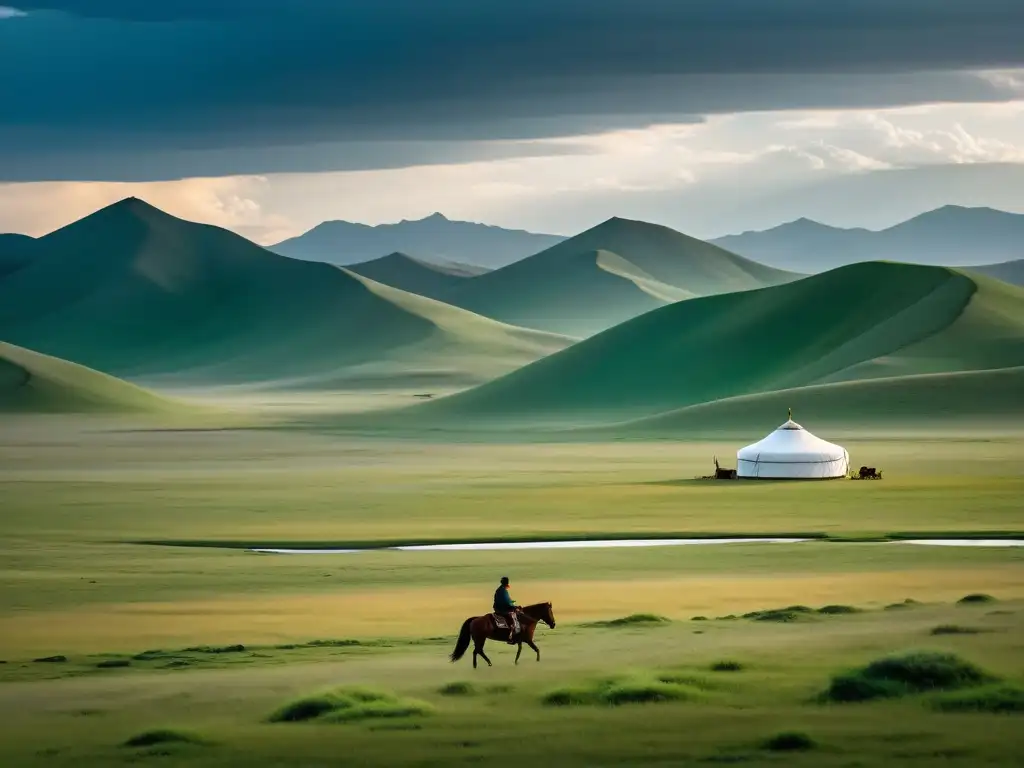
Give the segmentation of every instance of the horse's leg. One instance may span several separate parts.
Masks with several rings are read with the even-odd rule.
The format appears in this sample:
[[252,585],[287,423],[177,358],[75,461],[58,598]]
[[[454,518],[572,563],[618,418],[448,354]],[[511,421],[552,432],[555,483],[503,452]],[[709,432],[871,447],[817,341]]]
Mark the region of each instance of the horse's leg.
[[539,649],[534,643],[532,638],[528,638],[526,641],[529,646],[535,651],[536,655],[536,659],[539,663],[540,659],[540,654]]
[[478,644],[475,652],[477,653],[485,660],[489,667],[493,666],[491,661],[483,651],[483,647],[486,641],[486,638],[482,638]]
[[518,648],[514,663],[517,664],[521,654],[522,648],[522,642],[518,642]]

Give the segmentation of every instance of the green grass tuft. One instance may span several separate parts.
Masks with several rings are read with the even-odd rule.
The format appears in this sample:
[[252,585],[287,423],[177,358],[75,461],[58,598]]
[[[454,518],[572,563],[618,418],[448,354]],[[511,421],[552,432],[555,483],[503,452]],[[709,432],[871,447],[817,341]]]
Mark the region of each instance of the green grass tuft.
[[191,732],[176,729],[162,728],[148,730],[131,737],[122,744],[126,747],[148,747],[169,744],[181,744],[208,745],[209,741]]
[[740,662],[735,660],[720,660],[711,664],[710,669],[716,672],[726,672],[741,671],[744,669],[744,665]]
[[655,679],[640,677],[595,681],[588,684],[562,687],[551,691],[543,696],[542,701],[545,705],[556,706],[595,705],[618,706],[630,704],[662,703],[673,701],[685,701],[700,697],[700,692],[693,687],[694,680],[690,678],[680,678],[666,675]]
[[270,716],[270,722],[302,722],[315,719],[334,709],[337,704],[336,696],[330,694],[320,694],[301,698],[284,705]]
[[884,698],[891,698],[908,694],[940,690],[954,690],[983,684],[995,679],[973,664],[953,654],[923,651],[907,653],[879,659],[862,668],[833,677],[830,687],[823,695],[824,700],[836,702],[853,702]]
[[901,602],[888,605],[883,609],[887,611],[908,609],[921,604],[917,601],[909,598]]
[[377,719],[395,719],[425,716],[433,713],[433,707],[425,702],[409,699],[397,699],[391,700],[380,700],[359,702],[355,705],[332,710],[319,719],[323,722],[338,723]]
[[408,717],[426,715],[434,710],[429,704],[417,700],[401,698],[389,693],[361,688],[341,688],[301,698],[290,702],[271,714],[269,722],[303,722],[315,720],[321,722],[347,722],[367,719]]
[[795,605],[784,608],[763,610],[750,612],[742,615],[742,618],[757,621],[761,621],[787,623],[797,621],[802,617],[814,613],[813,609],[806,606],[799,605]]
[[818,746],[814,739],[802,732],[787,731],[776,734],[763,742],[763,748],[772,751],[804,751],[813,749]]
[[972,593],[960,599],[957,603],[966,605],[973,604],[984,604],[996,602],[996,598],[990,595],[982,593]]
[[936,636],[943,635],[968,635],[979,634],[986,631],[982,629],[950,624],[945,624],[933,627],[929,634]]
[[467,696],[476,694],[476,688],[470,683],[462,681],[458,682],[451,682],[441,687],[438,692],[442,695],[449,696]]
[[931,699],[930,706],[935,710],[945,712],[973,712],[999,714],[1010,713],[1024,713],[1024,689],[1017,686],[1002,684],[946,693]]
[[107,659],[97,663],[96,667],[100,669],[119,668],[131,667],[131,661],[127,659]]
[[594,622],[587,625],[589,627],[614,627],[637,626],[664,625],[668,623],[672,620],[659,615],[646,613],[639,613],[610,620]]
[[816,613],[826,615],[839,615],[860,613],[861,609],[853,606],[843,605],[828,605],[818,609]]
[[246,652],[246,646],[239,644],[224,646],[199,646],[186,648],[184,652],[193,653],[217,654]]

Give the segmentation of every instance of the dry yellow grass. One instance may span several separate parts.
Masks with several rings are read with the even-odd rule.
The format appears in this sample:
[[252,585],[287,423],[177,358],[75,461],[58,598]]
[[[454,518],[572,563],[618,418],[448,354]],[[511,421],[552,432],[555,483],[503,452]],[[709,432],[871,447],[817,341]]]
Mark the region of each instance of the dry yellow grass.
[[[102,604],[60,611],[27,612],[0,618],[0,652],[11,656],[50,653],[89,653],[183,647],[195,644],[272,644],[323,638],[354,638],[455,636],[463,618],[489,611],[488,595],[476,586],[409,586],[394,588],[370,588],[327,594],[222,595],[212,599]],[[824,575],[775,573],[765,576],[682,575],[630,580],[526,580],[516,589],[519,603],[552,601],[558,621],[568,624],[647,612],[684,620],[696,615],[717,616],[794,604],[819,605],[842,603],[877,607],[909,597],[922,601],[952,602],[970,591],[993,592],[1003,598],[1024,598],[1024,570],[1016,563],[973,568],[872,571]]]

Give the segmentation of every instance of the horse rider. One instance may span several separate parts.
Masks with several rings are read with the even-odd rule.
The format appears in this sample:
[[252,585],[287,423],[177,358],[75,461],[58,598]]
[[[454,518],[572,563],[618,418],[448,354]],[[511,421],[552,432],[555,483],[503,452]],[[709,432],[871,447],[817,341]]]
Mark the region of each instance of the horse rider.
[[517,614],[519,608],[509,594],[509,579],[506,575],[500,579],[500,585],[496,590],[494,596],[493,609],[495,613],[502,616],[508,621],[510,629],[508,644],[516,644],[516,637],[520,630]]

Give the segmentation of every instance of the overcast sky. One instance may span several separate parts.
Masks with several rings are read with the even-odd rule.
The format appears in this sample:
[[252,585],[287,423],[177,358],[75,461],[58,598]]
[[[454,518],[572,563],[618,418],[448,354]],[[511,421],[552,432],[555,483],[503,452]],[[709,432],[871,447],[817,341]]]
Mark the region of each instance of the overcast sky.
[[843,4],[811,0],[524,0],[513,3],[466,0],[19,0],[17,8],[0,7],[0,230],[41,234],[124,196],[137,195],[179,216],[226,226],[264,243],[276,242],[332,217],[377,224],[441,212],[451,217],[570,235],[613,215],[657,221],[705,238],[809,216],[836,225],[881,227],[949,202],[1024,212],[1024,7],[1020,0],[865,0]]

